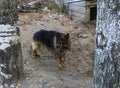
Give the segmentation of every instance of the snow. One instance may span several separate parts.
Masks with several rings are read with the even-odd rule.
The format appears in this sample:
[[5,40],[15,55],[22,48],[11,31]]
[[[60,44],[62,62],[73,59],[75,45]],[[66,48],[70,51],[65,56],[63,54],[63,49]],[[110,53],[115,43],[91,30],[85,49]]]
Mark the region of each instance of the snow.
[[4,50],[4,52],[6,48],[10,46],[10,44],[2,43],[0,46],[0,50]]
[[10,74],[6,74],[1,71],[0,74],[6,78],[7,79],[11,78],[13,76]]
[[16,32],[16,27],[15,26],[7,25],[2,25],[4,24],[0,25],[0,50],[5,50],[5,49],[13,44],[18,43],[20,39],[19,38],[19,37]]
[[27,5],[31,6],[39,2],[41,2],[41,0],[37,0],[27,3]]
[[6,25],[2,24],[1,26],[0,24],[0,32],[3,32],[8,31],[6,32],[12,31],[16,28],[10,25]]

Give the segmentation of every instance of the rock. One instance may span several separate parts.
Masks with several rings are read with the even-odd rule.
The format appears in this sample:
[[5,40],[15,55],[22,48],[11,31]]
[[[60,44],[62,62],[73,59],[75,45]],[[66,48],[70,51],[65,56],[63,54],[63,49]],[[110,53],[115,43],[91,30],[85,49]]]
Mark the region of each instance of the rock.
[[89,36],[86,34],[81,34],[80,37],[83,38],[87,38]]

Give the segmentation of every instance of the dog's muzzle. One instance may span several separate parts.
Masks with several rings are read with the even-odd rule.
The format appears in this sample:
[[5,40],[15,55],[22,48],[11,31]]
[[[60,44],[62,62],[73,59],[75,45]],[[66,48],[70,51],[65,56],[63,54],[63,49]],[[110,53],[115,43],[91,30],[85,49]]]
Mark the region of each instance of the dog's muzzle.
[[56,49],[57,54],[61,57],[65,56],[64,49],[63,48],[63,44],[62,43],[60,44],[59,45]]

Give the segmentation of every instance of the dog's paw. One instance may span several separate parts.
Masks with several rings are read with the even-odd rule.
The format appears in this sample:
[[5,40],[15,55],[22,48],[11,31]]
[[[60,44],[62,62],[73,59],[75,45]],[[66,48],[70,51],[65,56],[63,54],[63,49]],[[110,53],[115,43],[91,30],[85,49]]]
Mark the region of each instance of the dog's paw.
[[34,58],[35,60],[36,56],[31,56],[33,60]]
[[36,54],[38,55],[31,56],[33,60],[34,59],[38,57],[40,57],[40,55]]
[[35,54],[35,57],[39,57],[41,56],[37,54],[36,56]]
[[65,65],[63,64],[59,64],[59,67],[62,69],[66,68],[65,67]]

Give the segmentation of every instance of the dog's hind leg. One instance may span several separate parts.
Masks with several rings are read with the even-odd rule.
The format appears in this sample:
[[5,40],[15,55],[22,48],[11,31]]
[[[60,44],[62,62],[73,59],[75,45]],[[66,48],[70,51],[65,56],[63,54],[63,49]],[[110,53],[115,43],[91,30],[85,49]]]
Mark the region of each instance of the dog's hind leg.
[[31,51],[31,57],[34,58],[37,56],[39,56],[37,53],[38,50],[41,50],[41,46],[39,42],[35,41],[32,42]]

